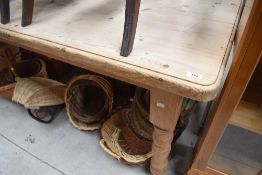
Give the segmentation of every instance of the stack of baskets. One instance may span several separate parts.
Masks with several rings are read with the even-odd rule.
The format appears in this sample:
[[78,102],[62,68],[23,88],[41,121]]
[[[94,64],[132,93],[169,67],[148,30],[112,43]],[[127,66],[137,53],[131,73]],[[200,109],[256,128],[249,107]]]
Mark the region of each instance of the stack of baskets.
[[104,150],[114,157],[125,162],[129,164],[140,164],[150,159],[152,155],[151,151],[152,143],[152,138],[153,126],[149,120],[149,91],[141,88],[137,88],[135,94],[134,100],[132,105],[117,112],[110,117],[103,125],[101,129],[101,138],[100,144]]
[[120,138],[121,142],[120,145],[122,149],[126,152],[131,155],[141,155],[149,153],[151,150],[152,145],[152,141],[153,125],[150,123],[149,118],[149,101],[150,95],[149,91],[141,88],[137,88],[134,99],[131,109],[127,111],[125,115],[122,115],[122,127],[120,128],[122,131],[120,134]]
[[[61,109],[62,104],[64,103],[64,99],[65,85],[53,80],[47,78],[48,76],[45,62],[41,59],[36,58],[20,61],[20,59],[15,57],[19,54],[14,54],[9,47],[5,47],[1,49],[2,53],[0,61],[2,66],[0,73],[0,96],[8,100],[11,100],[22,105],[27,108],[30,116],[39,121],[43,123],[49,123],[53,120],[55,116]],[[38,115],[42,112],[45,115]]]
[[[64,104],[65,103],[69,119],[73,126],[80,130],[91,131],[100,129],[101,136],[100,145],[105,151],[117,159],[129,164],[140,164],[145,162],[151,158],[153,152],[151,152],[153,140],[152,136],[154,128],[153,124],[149,121],[150,105],[150,91],[142,88],[136,88],[133,103],[128,105],[130,94],[125,94],[125,90],[114,93],[111,84],[105,79],[97,75],[81,75],[73,78],[67,87],[63,84],[53,80],[47,79],[46,64],[40,59],[34,59],[23,61],[16,61],[6,53],[6,59],[13,64],[1,64],[0,77],[0,95],[7,99],[14,101],[25,106],[33,117],[33,114],[31,110],[51,107]],[[189,118],[189,113],[195,105],[194,101],[186,99],[184,102],[181,115],[174,133],[174,141],[176,141],[188,124]],[[113,105],[117,110],[112,113],[114,94],[116,101]],[[122,105],[122,109],[117,107]],[[19,76],[19,79],[14,79]]]
[[[101,147],[108,153],[117,159],[129,164],[139,164],[144,163],[151,158],[152,154],[151,151],[153,139],[152,137],[153,131],[153,126],[149,119],[150,97],[150,92],[147,90],[141,88],[137,88],[135,94],[134,100],[131,107],[125,108],[112,115],[102,126],[101,131],[101,136],[102,138],[100,142]],[[194,108],[195,102],[191,100],[186,99],[182,108],[182,112],[176,128],[174,132],[174,142],[175,142],[187,126],[189,119],[189,113]]]

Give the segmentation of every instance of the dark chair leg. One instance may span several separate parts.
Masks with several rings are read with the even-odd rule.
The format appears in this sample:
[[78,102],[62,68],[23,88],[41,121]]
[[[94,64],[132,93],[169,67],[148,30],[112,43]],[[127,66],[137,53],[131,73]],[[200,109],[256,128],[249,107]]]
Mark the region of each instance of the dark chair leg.
[[120,55],[123,56],[127,57],[131,52],[133,48],[134,41],[136,32],[138,17],[139,13],[140,5],[141,0],[126,0],[125,20],[124,31],[121,50],[121,51]]
[[10,9],[9,0],[0,0],[0,4],[1,16],[1,22],[2,24],[6,24],[6,23],[10,22]]
[[23,0],[22,5],[22,20],[21,25],[24,27],[31,24],[32,20],[33,12],[34,4],[34,0]]

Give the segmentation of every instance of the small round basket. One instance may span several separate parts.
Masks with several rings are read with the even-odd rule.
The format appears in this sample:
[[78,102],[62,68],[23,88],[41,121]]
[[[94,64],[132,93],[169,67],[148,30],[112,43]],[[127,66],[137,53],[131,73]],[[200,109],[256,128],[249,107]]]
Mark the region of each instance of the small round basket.
[[73,125],[75,127],[81,130],[92,131],[100,128],[101,123],[105,120],[106,116],[111,113],[113,101],[113,93],[112,88],[108,81],[101,77],[94,75],[82,75],[73,79],[69,84],[66,91],[65,100],[67,111],[68,116],[70,121]]
[[33,76],[36,77],[43,77],[47,78],[48,76],[46,65],[46,64],[42,59],[34,58],[36,59],[22,61],[16,64],[14,67],[16,71],[19,76],[19,77],[24,78]]

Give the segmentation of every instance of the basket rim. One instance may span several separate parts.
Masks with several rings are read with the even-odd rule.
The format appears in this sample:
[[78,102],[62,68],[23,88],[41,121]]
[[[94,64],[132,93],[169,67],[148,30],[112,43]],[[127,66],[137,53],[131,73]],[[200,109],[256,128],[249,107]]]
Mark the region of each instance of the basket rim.
[[[100,134],[101,138],[100,141],[100,145],[104,151],[105,151],[112,156],[124,163],[130,165],[138,165],[143,164],[149,160],[152,156],[152,151],[147,154],[141,155],[131,155],[126,153],[121,147],[118,143],[118,139],[119,139],[121,130],[118,125],[117,127],[113,121],[112,123],[112,120],[121,118],[121,113],[122,113],[129,109],[127,107],[120,110],[115,113],[103,123],[100,129]],[[113,133],[109,134],[111,139],[107,140],[103,133],[105,132],[104,130],[109,126],[107,125],[111,125],[115,128],[114,129]],[[109,146],[113,144],[116,146],[116,149],[111,146]],[[122,156],[125,155],[126,157]],[[117,142],[113,142],[116,141],[117,141]]]
[[[108,116],[112,111],[113,99],[113,90],[111,84],[105,79],[97,75],[87,74],[85,75],[80,75],[73,78],[69,83],[66,89],[65,96],[65,98],[64,96],[66,106],[67,114],[71,123],[73,124],[73,126],[81,130],[90,131],[99,129],[101,125]],[[93,85],[96,84],[105,94],[106,100],[102,111],[106,110],[106,115],[99,120],[100,121],[90,122],[92,123],[81,121],[71,113],[72,107],[71,101],[70,101],[72,97],[71,90],[75,85],[78,81],[89,81],[93,83]]]

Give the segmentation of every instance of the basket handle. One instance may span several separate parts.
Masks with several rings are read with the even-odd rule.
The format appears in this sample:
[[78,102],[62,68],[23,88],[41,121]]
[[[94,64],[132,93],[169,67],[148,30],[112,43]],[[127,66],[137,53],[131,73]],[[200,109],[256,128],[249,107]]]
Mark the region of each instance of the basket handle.
[[6,48],[5,51],[5,55],[7,59],[6,59],[8,66],[8,67],[11,71],[13,75],[15,78],[18,77],[17,73],[12,63],[12,59],[13,59],[12,53],[10,49],[11,48]]

